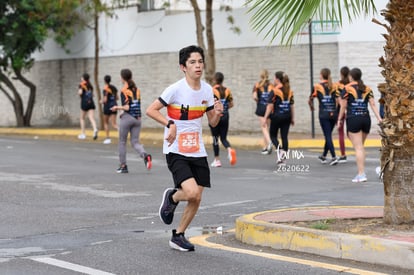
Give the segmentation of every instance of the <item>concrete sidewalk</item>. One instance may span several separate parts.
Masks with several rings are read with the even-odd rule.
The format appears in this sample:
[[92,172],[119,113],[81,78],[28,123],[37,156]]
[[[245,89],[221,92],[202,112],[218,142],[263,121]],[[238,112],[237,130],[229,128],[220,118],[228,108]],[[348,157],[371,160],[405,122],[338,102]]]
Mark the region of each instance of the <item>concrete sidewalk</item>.
[[383,207],[377,206],[372,207],[366,206],[338,206],[336,207],[322,207],[298,208],[275,210],[251,214],[240,217],[236,220],[236,237],[239,241],[249,244],[309,253],[330,257],[391,266],[407,269],[414,269],[414,232],[400,232],[391,230],[381,236],[340,233],[327,230],[321,230],[289,225],[287,223],[305,221],[322,221],[332,219],[383,218]]
[[[36,138],[64,139],[73,140],[77,140],[77,137],[80,132],[78,128],[12,128],[0,127],[0,135],[23,135],[29,137]],[[255,149],[260,149],[263,145],[261,144],[262,140],[261,133],[245,133],[235,134],[230,133],[228,139],[234,148]],[[324,141],[323,136],[319,135],[312,139],[310,134],[294,133],[289,134],[289,148],[320,148],[324,146]],[[161,146],[163,142],[163,128],[151,129],[145,128],[141,130],[140,138],[141,142],[145,145]],[[379,136],[371,133],[365,144],[366,147],[381,147],[381,141]],[[78,141],[83,142],[98,142],[102,143],[105,135],[103,131],[99,131],[99,135],[97,140],[93,141],[92,137],[93,135],[92,130],[87,130],[86,133],[87,139]],[[207,145],[211,145],[212,141],[210,131],[205,129],[203,136],[204,143]],[[118,135],[116,131],[110,131],[110,137],[114,143],[117,143]],[[336,135],[333,135],[335,148],[339,148],[338,139]],[[346,138],[345,144],[347,148],[352,148],[351,142]]]

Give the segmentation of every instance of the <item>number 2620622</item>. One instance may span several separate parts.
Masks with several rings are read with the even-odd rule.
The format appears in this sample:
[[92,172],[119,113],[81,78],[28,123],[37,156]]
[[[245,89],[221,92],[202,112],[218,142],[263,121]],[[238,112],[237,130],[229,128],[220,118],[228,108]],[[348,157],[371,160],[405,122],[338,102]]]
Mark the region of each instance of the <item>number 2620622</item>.
[[310,165],[279,165],[276,169],[275,173],[276,171],[277,173],[281,172],[293,172],[306,173],[310,171]]

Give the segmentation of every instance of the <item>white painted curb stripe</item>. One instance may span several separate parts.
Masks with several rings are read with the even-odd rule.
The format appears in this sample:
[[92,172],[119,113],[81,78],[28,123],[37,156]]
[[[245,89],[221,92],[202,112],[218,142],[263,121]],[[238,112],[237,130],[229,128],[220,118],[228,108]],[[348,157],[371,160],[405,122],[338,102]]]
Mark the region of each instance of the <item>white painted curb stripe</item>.
[[59,260],[48,257],[34,257],[36,258],[31,258],[31,260],[39,262],[70,270],[90,275],[115,275],[114,273],[110,273],[91,268],[75,264],[72,263]]

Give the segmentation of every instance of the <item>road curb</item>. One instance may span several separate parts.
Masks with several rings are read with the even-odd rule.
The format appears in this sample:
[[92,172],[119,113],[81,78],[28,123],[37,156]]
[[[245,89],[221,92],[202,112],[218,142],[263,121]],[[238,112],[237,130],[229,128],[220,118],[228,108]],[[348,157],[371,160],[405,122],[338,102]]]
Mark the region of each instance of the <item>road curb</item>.
[[414,244],[407,242],[384,239],[369,236],[325,231],[268,222],[255,219],[256,216],[270,213],[278,211],[285,211],[293,209],[284,209],[280,210],[273,210],[245,215],[236,219],[235,233],[236,239],[244,243],[248,244],[307,253],[336,258],[397,267],[409,269],[414,269]]

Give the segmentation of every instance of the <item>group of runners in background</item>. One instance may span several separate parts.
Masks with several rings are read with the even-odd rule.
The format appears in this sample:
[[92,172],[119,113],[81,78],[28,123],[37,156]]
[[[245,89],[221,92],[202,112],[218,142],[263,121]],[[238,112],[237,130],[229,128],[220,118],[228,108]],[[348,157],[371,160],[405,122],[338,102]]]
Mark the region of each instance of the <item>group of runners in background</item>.
[[[345,150],[345,123],[347,135],[355,150],[358,173],[351,181],[356,182],[368,181],[364,169],[365,155],[364,144],[371,127],[371,121],[368,108],[369,104],[380,123],[382,119],[376,107],[372,90],[362,82],[362,71],[357,68],[351,70],[345,66],[340,69],[340,81],[333,83],[330,70],[326,67],[320,71],[320,81],[315,84],[308,101],[310,108],[314,112],[314,98],[319,102],[318,115],[325,142],[322,154],[318,158],[322,164],[334,165],[347,162],[347,158]],[[289,147],[288,135],[290,127],[295,125],[294,95],[291,89],[288,75],[282,71],[276,71],[271,82],[267,69],[263,69],[260,73],[260,79],[253,87],[252,94],[256,104],[255,114],[257,115],[265,146],[262,150],[262,154],[271,154],[275,148],[277,165],[284,165]],[[120,166],[116,172],[120,173],[128,173],[126,162],[126,143],[129,132],[131,136],[131,143],[133,147],[144,161],[146,167],[150,170],[152,158],[138,141],[141,128],[141,112],[140,91],[132,80],[132,74],[130,70],[124,68],[121,72],[121,79],[124,86],[121,90],[119,96],[117,88],[111,84],[111,76],[107,75],[104,78],[103,96],[101,102],[103,106],[105,138],[103,144],[110,144],[109,123],[115,129],[119,131],[119,150]],[[229,109],[233,107],[233,97],[230,89],[223,85],[224,76],[220,71],[214,74],[214,82],[212,87],[214,98],[223,104],[223,112],[216,127],[210,126],[213,142],[214,159],[210,167],[222,167],[219,151],[219,140],[227,151],[227,157],[231,165],[235,165],[237,161],[236,151],[231,145],[227,138],[229,126]],[[93,128],[93,139],[97,139],[98,131],[94,116],[93,88],[89,80],[89,74],[84,74],[79,85],[79,94],[81,98],[81,110],[80,119],[81,133],[77,138],[85,140],[85,118],[88,117]],[[336,125],[338,129],[339,144],[341,156],[336,156],[332,134]],[[118,128],[116,117],[118,110],[123,110]],[[121,105],[116,104],[121,97]],[[331,159],[326,159],[329,152]],[[279,144],[279,131],[281,140]]]
[[[113,128],[118,130],[119,136],[118,148],[120,165],[116,171],[118,173],[128,173],[128,168],[126,160],[126,155],[127,151],[126,146],[128,135],[130,135],[131,145],[138,154],[144,161],[144,165],[148,170],[152,168],[152,156],[146,152],[143,146],[139,141],[141,126],[141,94],[140,90],[132,79],[132,72],[128,69],[122,69],[120,74],[123,87],[120,92],[120,97],[118,94],[118,90],[115,86],[111,84],[111,76],[107,75],[104,78],[103,98],[99,103],[103,104],[104,124],[104,129],[106,133],[106,137],[103,143],[107,145],[111,143],[109,132],[109,123],[111,122]],[[98,136],[98,131],[94,116],[95,105],[93,99],[93,87],[89,80],[90,76],[86,73],[82,75],[78,91],[81,101],[80,121],[81,133],[78,137],[80,139],[85,139],[85,117],[87,115],[93,128],[93,139],[96,140]],[[120,116],[119,127],[116,122],[116,116],[118,111],[123,111]],[[121,105],[116,104],[119,97],[121,100]]]
[[[317,99],[319,103],[319,121],[324,136],[325,142],[322,154],[318,158],[322,164],[334,165],[347,162],[347,158],[345,150],[345,138],[344,127],[346,123],[347,135],[355,150],[357,168],[358,172],[351,182],[367,182],[365,171],[365,153],[364,144],[371,127],[371,122],[368,106],[369,104],[379,122],[383,121],[375,105],[373,91],[362,82],[362,71],[358,68],[349,69],[346,65],[339,70],[341,76],[339,82],[333,83],[330,69],[326,68],[321,69],[319,82],[315,84],[308,101],[310,108],[314,111],[313,99]],[[273,84],[269,79],[268,70],[261,70],[260,79],[253,88],[253,98],[257,104],[255,114],[258,116],[265,146],[262,150],[261,154],[270,154],[275,146],[277,156],[276,160],[278,165],[284,165],[288,149],[288,136],[290,125],[294,126],[295,117],[293,93],[290,88],[289,77],[282,71],[275,72]],[[331,132],[337,125],[341,155],[337,158]],[[279,145],[278,136],[279,129],[282,142],[282,146]],[[328,151],[331,155],[331,160],[327,160]]]

